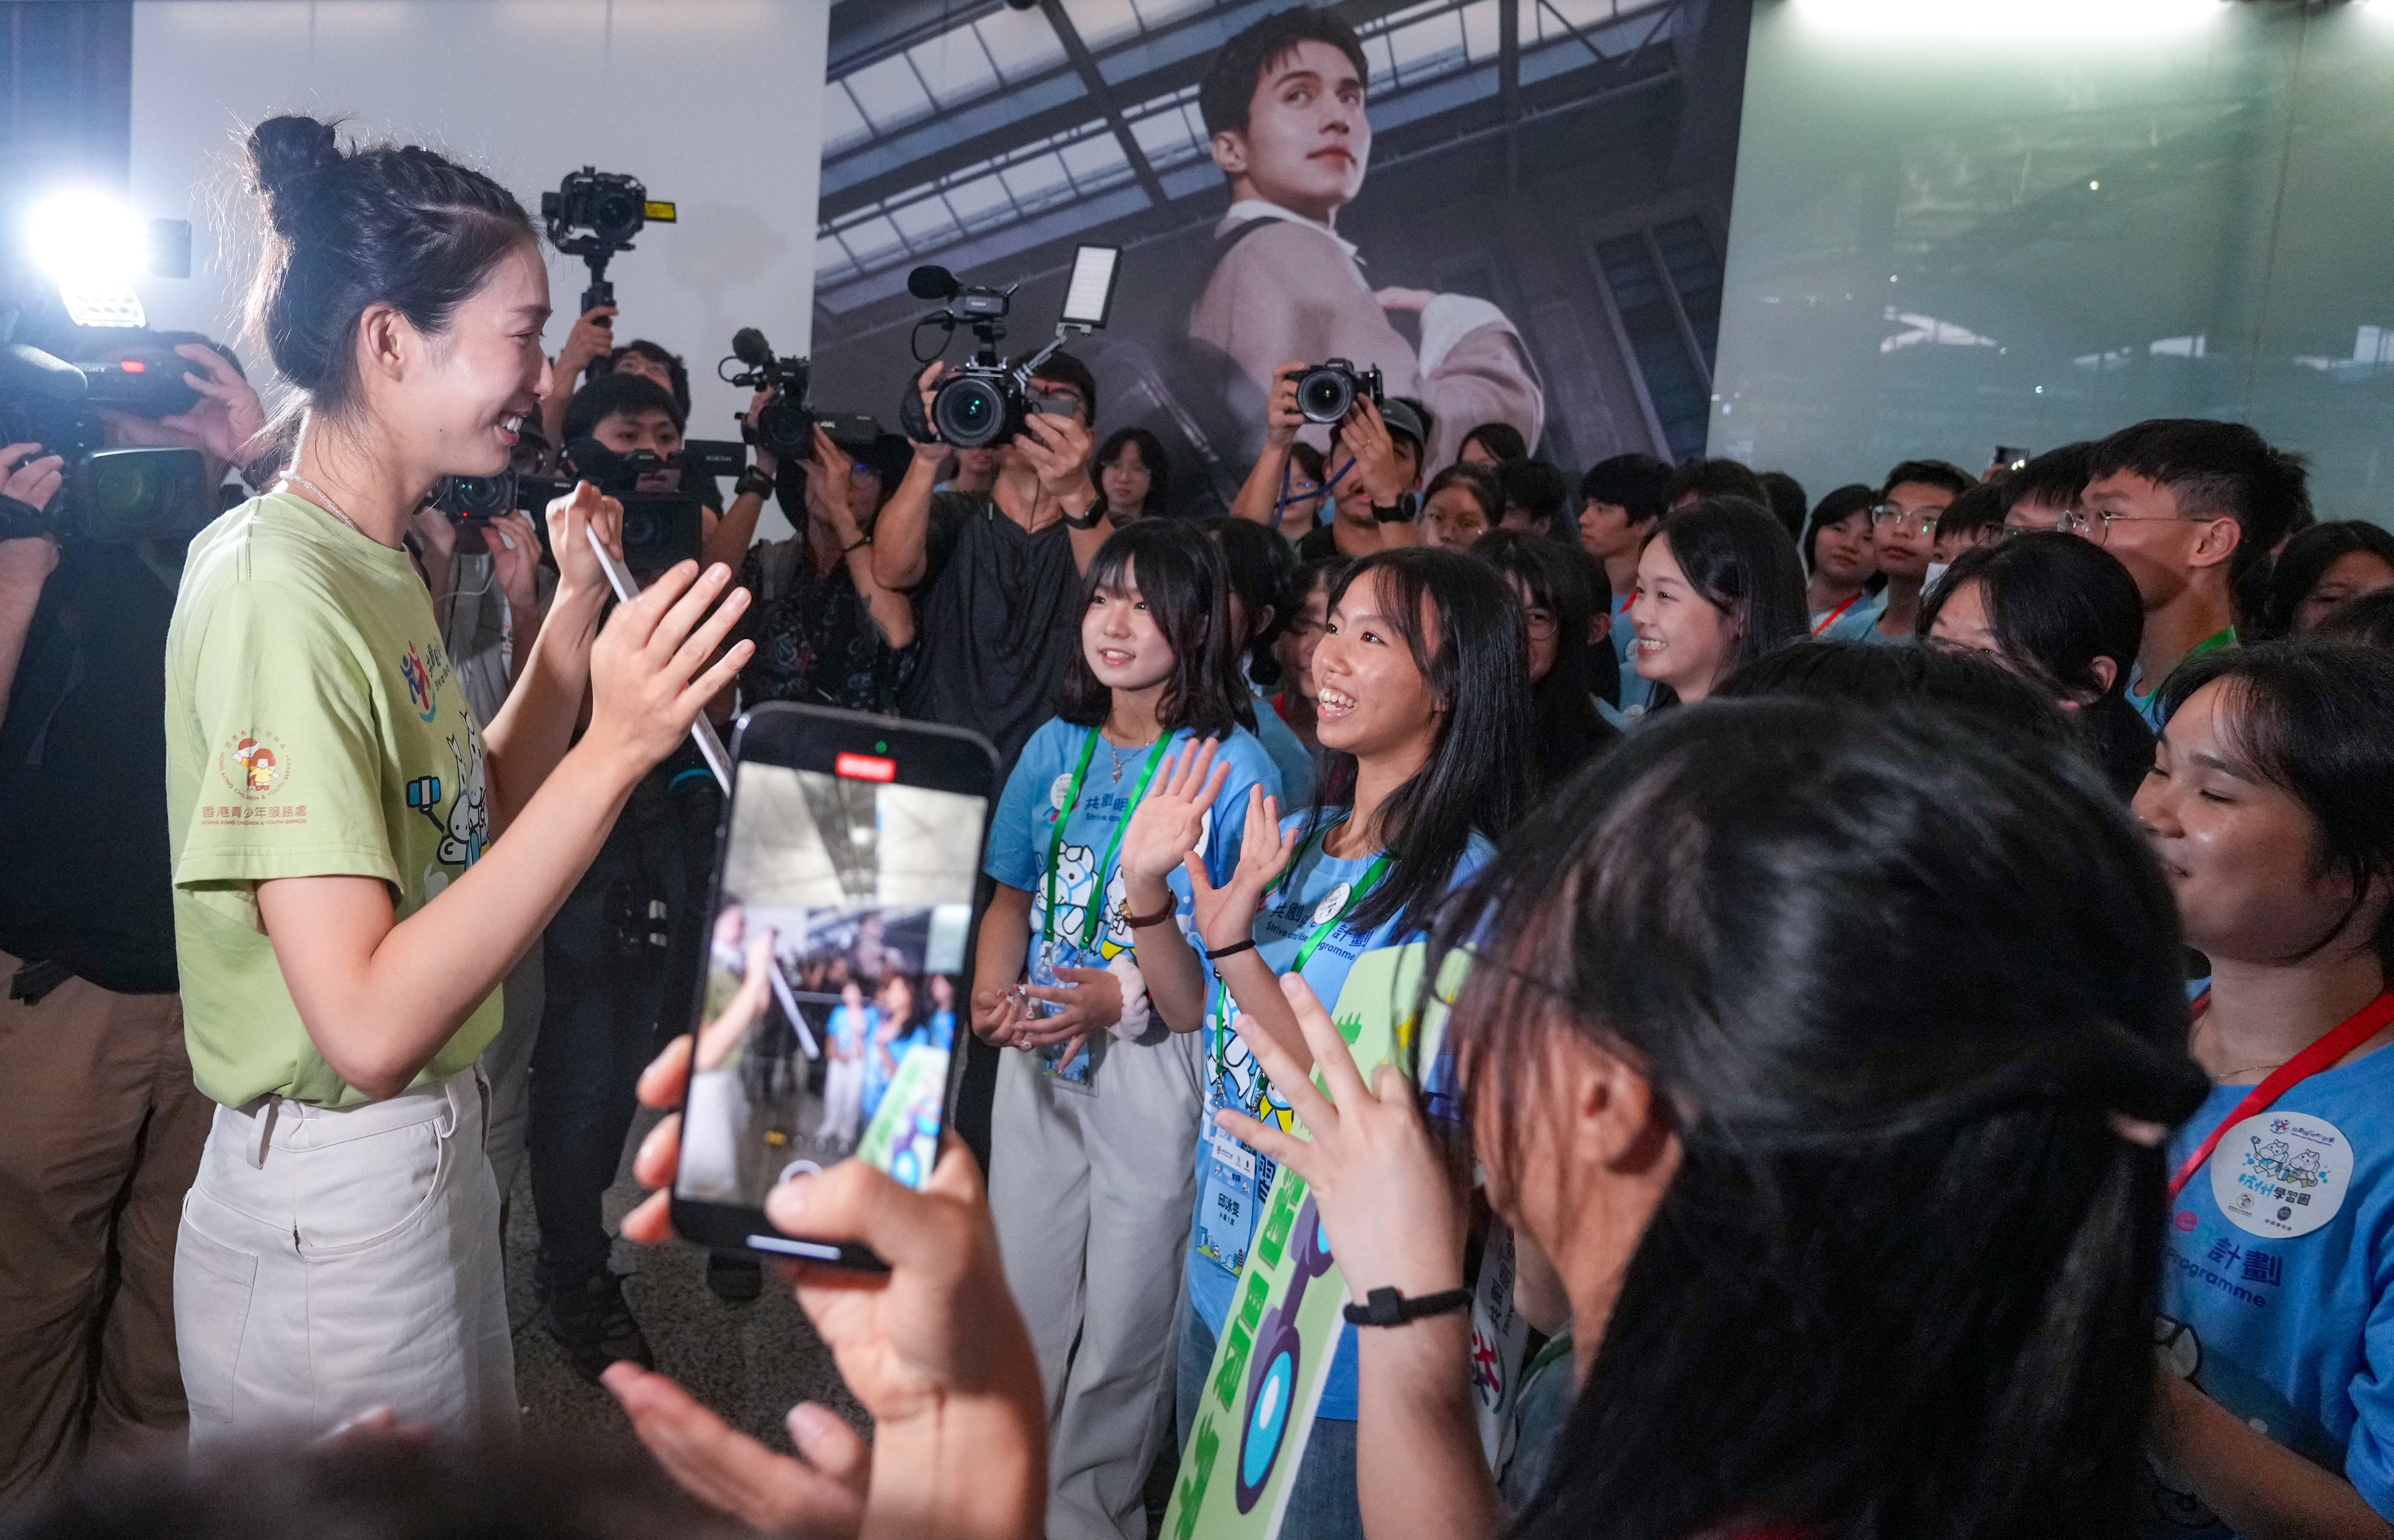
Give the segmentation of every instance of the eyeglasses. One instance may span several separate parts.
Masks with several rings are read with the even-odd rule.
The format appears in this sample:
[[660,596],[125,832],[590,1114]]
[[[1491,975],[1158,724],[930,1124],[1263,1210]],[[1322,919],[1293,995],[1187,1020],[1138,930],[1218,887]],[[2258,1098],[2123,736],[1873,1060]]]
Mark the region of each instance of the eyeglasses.
[[1896,525],[1904,531],[1923,534],[1932,534],[1942,511],[1915,512],[1892,504],[1881,504],[1870,509],[1873,526]]
[[2085,538],[2099,546],[2107,543],[2110,527],[2116,522],[2189,522],[2183,516],[2166,515],[2138,515],[2072,507],[2061,514],[2055,526],[2059,531]]

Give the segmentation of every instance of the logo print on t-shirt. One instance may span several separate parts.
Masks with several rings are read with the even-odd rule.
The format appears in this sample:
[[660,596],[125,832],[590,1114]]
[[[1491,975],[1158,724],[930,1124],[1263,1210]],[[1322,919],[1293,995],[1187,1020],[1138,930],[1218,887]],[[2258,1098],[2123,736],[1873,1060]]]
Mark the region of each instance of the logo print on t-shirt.
[[219,774],[227,786],[244,798],[260,798],[270,796],[283,784],[290,774],[287,752],[282,741],[273,735],[253,731],[228,742],[217,757]]
[[411,640],[400,663],[400,670],[408,691],[410,702],[421,720],[428,723],[436,719],[438,711],[433,677],[419,655],[415,644]]
[[2340,1211],[2355,1164],[2349,1141],[2335,1125],[2306,1113],[2269,1111],[2240,1123],[2227,1133],[2210,1163],[2213,1194],[2222,1213],[2235,1226],[2251,1233],[2275,1239],[2300,1236],[2320,1229]]

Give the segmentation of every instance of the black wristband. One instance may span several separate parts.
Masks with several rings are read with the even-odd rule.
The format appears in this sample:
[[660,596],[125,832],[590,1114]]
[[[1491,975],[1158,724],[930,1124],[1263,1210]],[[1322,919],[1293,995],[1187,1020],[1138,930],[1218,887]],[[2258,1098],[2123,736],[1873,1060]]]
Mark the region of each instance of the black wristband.
[[1063,521],[1072,529],[1085,532],[1097,528],[1105,517],[1102,502],[1093,504],[1085,515],[1075,516],[1067,511],[1062,513]]
[[776,489],[776,478],[764,472],[760,467],[752,466],[744,469],[735,483],[734,490],[735,496],[753,494],[762,497],[770,497]]
[[1203,954],[1208,961],[1218,960],[1256,947],[1256,941],[1251,937],[1216,949],[1209,949]]
[[1400,494],[1397,502],[1390,505],[1374,505],[1372,511],[1374,520],[1380,523],[1414,522],[1418,510],[1418,499],[1416,494],[1409,491]]
[[1357,1325],[1387,1327],[1400,1325],[1417,1319],[1467,1310],[1474,1297],[1470,1289],[1460,1288],[1410,1299],[1392,1287],[1385,1286],[1369,1290],[1364,1304],[1348,1303],[1343,1310],[1345,1320]]

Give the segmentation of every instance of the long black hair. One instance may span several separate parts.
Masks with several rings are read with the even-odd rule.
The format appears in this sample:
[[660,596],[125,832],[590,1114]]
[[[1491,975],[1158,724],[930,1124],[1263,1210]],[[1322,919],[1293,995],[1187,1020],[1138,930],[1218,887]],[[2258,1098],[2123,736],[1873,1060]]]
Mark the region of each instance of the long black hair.
[[247,138],[248,180],[262,204],[269,235],[248,299],[249,322],[262,337],[278,370],[318,414],[339,415],[355,402],[357,326],[368,307],[387,303],[428,336],[444,333],[456,308],[474,294],[501,262],[520,249],[537,249],[538,236],[521,204],[495,180],[418,146],[374,145],[341,151],[334,125],[301,116],[280,116],[257,123]]
[[1789,696],[1842,702],[1872,712],[1907,701],[1933,700],[1947,710],[1982,716],[2016,733],[2061,748],[2085,745],[2049,692],[1984,652],[1955,647],[1888,647],[1854,640],[1812,638],[1801,641],[1755,660],[1726,678],[1712,694],[1723,698]]
[[1252,634],[1246,638],[1244,652],[1246,673],[1255,684],[1268,689],[1280,681],[1281,668],[1272,649],[1291,619],[1291,581],[1294,560],[1288,543],[1264,525],[1244,518],[1218,517],[1204,520],[1198,525],[1223,553],[1231,590],[1245,607]]
[[1591,559],[1544,535],[1500,529],[1482,536],[1472,547],[1474,555],[1489,562],[1501,575],[1520,583],[1530,605],[1548,612],[1557,623],[1555,661],[1545,677],[1529,685],[1530,733],[1537,784],[1541,789],[1559,784],[1588,757],[1618,735],[1595,709],[1593,696],[1597,687],[1589,638],[1593,616],[1609,613],[1609,606],[1598,607],[1582,563]]
[[2200,1106],[2209,1084],[2183,1049],[2188,1020],[2173,901],[2139,832],[2079,752],[1914,702],[1860,714],[1827,701],[1717,701],[1651,721],[1531,813],[1436,928],[1427,978],[1454,947],[1475,947],[1447,1032],[1482,1159],[1508,1191],[1552,1176],[1528,1167],[1519,1138],[1559,1044],[1575,1038],[1643,1074],[1680,1149],[1676,1169],[1629,1261],[1546,1483],[1521,1518],[1520,1534],[1661,1540],[1773,1522],[1828,1536],[2103,1539],[2138,1530],[2166,1171],[2161,1150],[2122,1137],[2114,1117],[2173,1125]]
[[[1666,518],[1646,540],[1664,540],[1690,585],[1704,600],[1730,616],[1736,633],[1732,651],[1723,668],[1724,676],[1757,657],[1809,635],[1805,578],[1795,544],[1774,516],[1762,504],[1738,495],[1708,496]],[[1677,691],[1658,682],[1652,695],[1655,706],[1677,704]]]
[[[1939,585],[1924,598],[1914,634],[1925,639],[1946,604],[1966,585],[1975,583],[2003,658],[2054,694],[2077,704],[2076,717],[2117,792],[2130,797],[2154,762],[2152,732],[2124,695],[2141,642],[2145,611],[2131,573],[2110,551],[2078,537],[2055,532],[2033,532],[1967,549],[1955,559]],[[2108,685],[2099,678],[2094,664],[2107,658],[2112,665]]]
[[1169,508],[1168,467],[1163,444],[1156,435],[1146,428],[1133,426],[1118,429],[1102,443],[1091,463],[1093,479],[1099,480],[1098,511],[1109,516],[1112,513],[1102,490],[1101,472],[1118,458],[1125,444],[1136,445],[1151,482],[1142,507],[1142,517],[1164,516]]
[[[1256,727],[1252,696],[1240,678],[1229,605],[1230,583],[1220,550],[1194,527],[1179,521],[1141,519],[1115,532],[1098,550],[1084,577],[1077,615],[1085,615],[1099,590],[1135,586],[1173,653],[1174,668],[1158,706],[1158,721],[1168,732],[1186,726],[1200,737],[1226,735],[1235,727]],[[1081,726],[1098,726],[1112,710],[1112,691],[1090,670],[1084,647],[1075,645],[1066,665],[1058,695],[1058,715]]]
[[[1415,546],[1375,553],[1347,568],[1329,598],[1333,612],[1358,582],[1375,579],[1383,585],[1382,614],[1401,638],[1440,707],[1437,734],[1426,763],[1382,805],[1379,834],[1394,859],[1386,877],[1355,909],[1350,927],[1366,932],[1403,914],[1424,920],[1443,896],[1475,830],[1493,840],[1507,828],[1526,799],[1529,735],[1522,622],[1519,605],[1492,566],[1458,550]],[[1324,746],[1317,756],[1321,794],[1308,825],[1309,837],[1352,808],[1357,765],[1352,756]]]
[[1824,494],[1814,507],[1802,533],[1800,553],[1806,573],[1810,574],[1817,567],[1816,546],[1819,535],[1824,528],[1836,524],[1856,513],[1867,513],[1878,499],[1875,490],[1860,482],[1835,488]]
[[2245,771],[2284,790],[2302,803],[2320,829],[2315,862],[2351,885],[2350,906],[2312,950],[2323,946],[2372,903],[2381,904],[2373,941],[2382,967],[2394,975],[2394,655],[2377,649],[2322,639],[2295,638],[2235,649],[2215,649],[2189,659],[2163,687],[2166,711],[2173,713],[2203,686],[2223,681],[2230,708],[2221,714],[2222,737]]
[[2341,557],[2357,552],[2374,556],[2394,568],[2394,533],[2363,520],[2320,523],[2290,538],[2271,570],[2261,611],[2261,640],[2291,635],[2296,608],[2317,588],[2331,565]]

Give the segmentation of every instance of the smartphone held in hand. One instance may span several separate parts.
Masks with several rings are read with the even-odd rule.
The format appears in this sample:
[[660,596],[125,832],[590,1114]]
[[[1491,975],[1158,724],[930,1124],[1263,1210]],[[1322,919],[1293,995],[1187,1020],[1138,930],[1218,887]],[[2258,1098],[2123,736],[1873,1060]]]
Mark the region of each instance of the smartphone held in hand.
[[882,1264],[863,1246],[778,1232],[763,1217],[764,1198],[781,1181],[855,1156],[917,1189],[928,1179],[946,1123],[949,1072],[966,1004],[977,884],[997,768],[987,742],[966,731],[776,702],[749,711],[739,721],[696,1016],[699,1021],[671,1211],[676,1232],[709,1246],[867,1269]]

